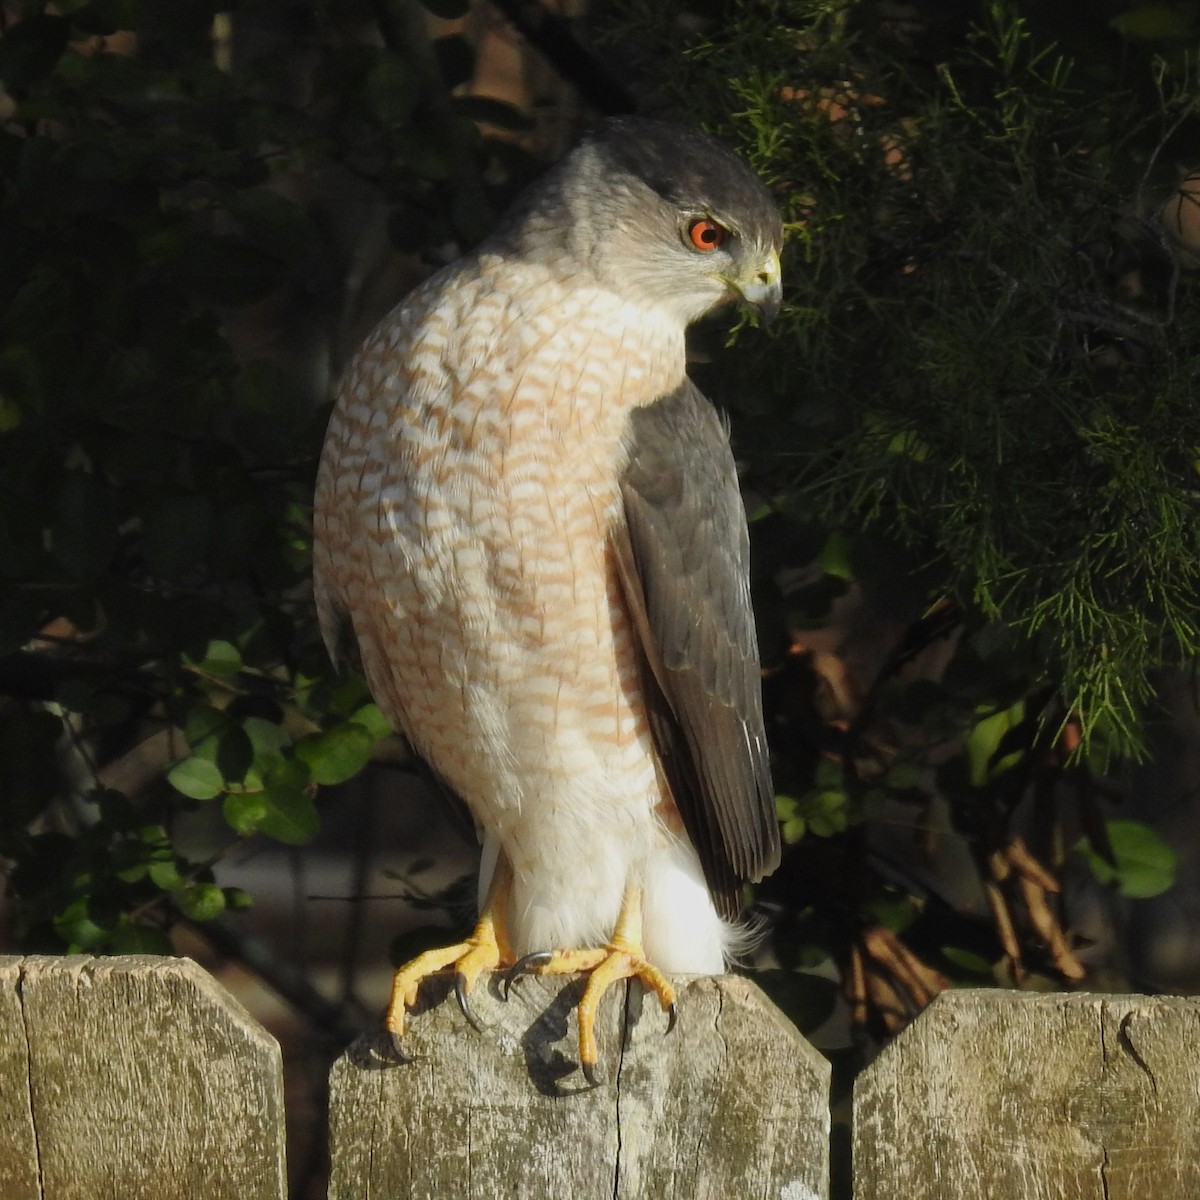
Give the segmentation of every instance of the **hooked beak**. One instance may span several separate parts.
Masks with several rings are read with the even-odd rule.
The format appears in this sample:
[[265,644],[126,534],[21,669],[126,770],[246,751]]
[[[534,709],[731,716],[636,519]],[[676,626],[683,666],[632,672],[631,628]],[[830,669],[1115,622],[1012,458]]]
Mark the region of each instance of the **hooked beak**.
[[764,326],[771,324],[779,312],[782,300],[781,271],[778,253],[773,250],[757,264],[752,264],[745,276],[729,280],[745,303],[756,309]]

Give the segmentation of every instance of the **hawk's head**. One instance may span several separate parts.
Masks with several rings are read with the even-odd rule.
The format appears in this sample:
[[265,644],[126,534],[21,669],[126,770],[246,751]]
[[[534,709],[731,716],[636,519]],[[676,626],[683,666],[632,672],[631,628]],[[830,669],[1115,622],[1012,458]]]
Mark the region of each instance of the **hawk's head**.
[[771,193],[744,162],[720,142],[689,126],[643,118],[618,118],[605,122],[527,193],[501,227],[500,236],[530,258],[567,255],[586,271],[629,300],[671,312],[686,325],[727,300],[742,299],[770,319],[777,312],[781,299],[779,255],[783,225]]

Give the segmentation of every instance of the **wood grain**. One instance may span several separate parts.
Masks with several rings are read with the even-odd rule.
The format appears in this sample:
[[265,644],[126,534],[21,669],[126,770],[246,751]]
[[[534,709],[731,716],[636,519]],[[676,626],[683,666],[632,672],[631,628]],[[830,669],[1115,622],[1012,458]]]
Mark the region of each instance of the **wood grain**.
[[855,1200],[960,1200],[1007,1197],[1025,1200],[1193,1200],[1200,1195],[1200,1002],[1184,998],[1079,994],[1017,994],[994,991],[958,991],[942,994],[858,1079],[855,1089]]
[[603,1085],[589,1090],[576,1067],[574,1006],[579,990],[560,981],[531,978],[520,981],[507,1004],[481,985],[473,1004],[487,1031],[473,1031],[441,986],[427,987],[432,1006],[413,1017],[405,1044],[409,1063],[395,1064],[380,1037],[362,1037],[334,1067],[331,1077],[331,1146],[334,1165],[329,1200],[396,1197],[418,1200],[560,1199],[821,1200],[827,1196],[828,1064],[750,981],[737,977],[680,978],[679,1026],[667,1037],[665,1015],[633,985],[623,1006],[617,989],[602,1003],[598,1025]]
[[141,956],[102,958],[0,957],[0,1195],[6,1200],[177,1200],[281,1200],[285,1193],[282,1068],[278,1046],[212,978],[189,960]]

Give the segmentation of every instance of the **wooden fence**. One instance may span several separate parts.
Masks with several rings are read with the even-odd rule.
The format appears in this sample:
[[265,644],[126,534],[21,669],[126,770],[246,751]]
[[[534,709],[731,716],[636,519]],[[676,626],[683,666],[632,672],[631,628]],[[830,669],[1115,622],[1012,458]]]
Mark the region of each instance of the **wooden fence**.
[[[587,1090],[574,1068],[572,989],[532,978],[521,982],[506,1005],[479,988],[484,1034],[469,1029],[454,1005],[434,1002],[412,1022],[408,1064],[394,1064],[377,1038],[362,1037],[334,1066],[331,1078],[331,1200],[561,1199],[820,1200],[828,1196],[828,1065],[748,980],[729,977],[684,982],[677,1030],[667,1038],[657,1005],[604,1004],[600,1037],[606,1085]],[[942,995],[857,1081],[854,1098],[855,1200],[1059,1200],[1197,1200],[1200,1196],[1200,1002],[1181,998],[960,991]],[[0,1200],[280,1200],[285,1195],[282,1068],[278,1045],[205,972],[187,960],[151,958],[0,958]]]

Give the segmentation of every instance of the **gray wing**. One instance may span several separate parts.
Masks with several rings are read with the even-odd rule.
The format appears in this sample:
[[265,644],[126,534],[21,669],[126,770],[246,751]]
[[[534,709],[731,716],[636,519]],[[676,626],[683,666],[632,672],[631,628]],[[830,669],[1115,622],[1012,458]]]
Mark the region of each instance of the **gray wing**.
[[644,687],[652,732],[673,797],[702,862],[707,881],[723,916],[737,915],[742,880],[757,880],[779,865],[780,843],[762,713],[760,665],[749,593],[749,540],[734,462],[723,420],[688,379],[678,389],[651,405],[632,411],[627,439],[629,459],[621,480],[625,521],[610,532],[623,590],[642,652]]

